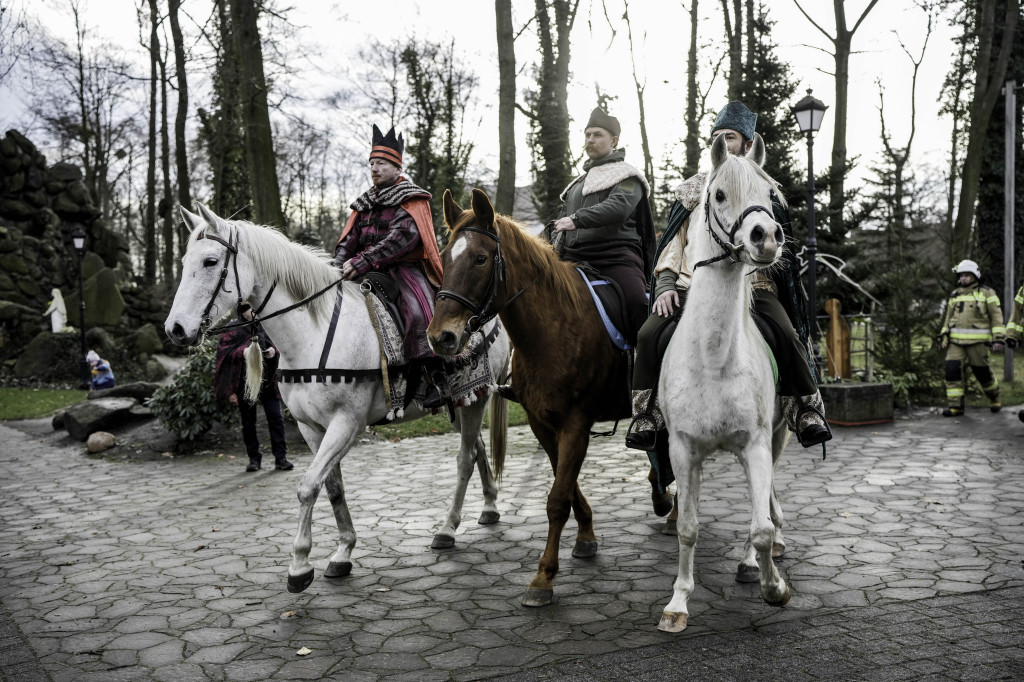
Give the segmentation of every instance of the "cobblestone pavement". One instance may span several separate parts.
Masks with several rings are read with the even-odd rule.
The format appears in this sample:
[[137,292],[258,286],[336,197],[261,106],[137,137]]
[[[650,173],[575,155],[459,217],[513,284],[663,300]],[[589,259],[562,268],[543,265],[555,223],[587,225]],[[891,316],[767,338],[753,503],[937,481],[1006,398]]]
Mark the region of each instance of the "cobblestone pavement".
[[651,511],[644,462],[617,439],[594,439],[580,481],[594,510],[600,550],[594,559],[572,559],[575,525],[566,526],[554,606],[529,610],[518,603],[534,573],[546,535],[545,499],[552,475],[528,428],[513,427],[497,525],[479,526],[480,487],[472,481],[455,549],[438,551],[428,548],[454,484],[454,436],[359,445],[342,463],[358,537],[352,575],[336,581],[322,578],[338,535],[325,494],[317,503],[313,528],[316,579],[304,594],[289,594],[284,587],[297,507],[294,490],[310,454],[293,452],[296,471],[244,474],[242,459],[197,456],[117,463],[86,455],[82,445],[50,430],[46,420],[0,424],[0,675],[5,680],[475,680],[753,679],[775,674],[786,679],[1024,679],[1024,429],[1013,408],[996,415],[975,410],[954,421],[924,412],[888,425],[838,430],[827,457],[791,444],[778,471],[777,486],[786,517],[787,553],[777,562],[794,595],[784,609],[764,605],[756,586],[733,581],[750,515],[742,472],[733,458],[721,455],[706,464],[689,628],[678,636],[659,632],[655,626],[672,593],[677,545]]

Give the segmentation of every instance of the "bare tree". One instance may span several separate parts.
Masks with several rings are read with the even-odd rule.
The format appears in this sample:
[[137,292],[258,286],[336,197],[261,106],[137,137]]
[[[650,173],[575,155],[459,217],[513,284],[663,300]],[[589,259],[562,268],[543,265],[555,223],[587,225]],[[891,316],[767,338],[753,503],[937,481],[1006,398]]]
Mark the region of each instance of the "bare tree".
[[701,152],[699,141],[700,136],[697,112],[697,64],[698,30],[699,19],[698,12],[699,0],[690,0],[690,7],[688,11],[690,16],[690,41],[687,60],[687,94],[685,118],[686,124],[684,176],[690,177],[698,172],[699,157]]
[[[168,0],[168,16],[175,57],[175,78],[177,93],[177,106],[174,126],[175,154],[178,195],[178,201],[181,206],[190,207],[192,202],[186,139],[186,126],[188,118],[188,108],[189,100],[186,67],[187,63],[182,33],[179,21],[179,11],[182,0]],[[187,235],[178,234],[179,256],[183,254]]]
[[499,73],[498,129],[499,147],[499,166],[494,208],[500,213],[511,215],[513,211],[515,192],[516,147],[515,140],[515,98],[516,76],[514,43],[515,39],[512,21],[511,0],[495,0],[496,27]]
[[532,121],[531,141],[535,149],[534,170],[535,177],[534,190],[535,203],[542,218],[553,218],[560,209],[560,193],[572,177],[567,96],[571,50],[570,37],[579,5],[579,0],[535,0],[537,29],[541,58],[537,73],[537,90],[534,94],[531,111],[524,111]]
[[0,84],[4,81],[14,68],[21,56],[31,47],[26,23],[24,17],[24,9],[14,10],[10,7],[0,4]]
[[148,153],[146,183],[146,198],[143,227],[144,237],[144,280],[150,283],[156,282],[157,268],[156,217],[157,112],[159,54],[158,17],[156,0],[149,0],[149,22],[150,30],[148,47],[150,54],[150,77],[149,88],[150,92],[148,118]]
[[964,156],[961,179],[961,189],[952,236],[952,253],[954,260],[969,256],[971,252],[971,236],[984,154],[988,125],[1004,82],[1013,44],[1019,9],[1018,3],[1012,0],[1002,0],[1005,8],[1000,43],[994,44],[994,38],[997,0],[979,0],[980,5],[977,10],[977,56],[974,70],[975,74],[973,98],[970,109],[970,122],[967,148]]
[[738,98],[742,88],[743,72],[743,18],[741,0],[732,0],[732,16],[730,13],[729,0],[721,0],[726,35],[729,47],[728,52],[730,67],[728,77],[727,99],[731,101]]
[[[633,39],[631,22],[629,16],[629,0],[623,0],[624,8],[622,17],[625,23],[630,51],[632,71],[639,110],[639,124],[641,136],[641,143],[644,159],[644,173],[650,187],[655,188],[654,165],[649,143],[646,119],[644,94],[646,82],[641,80],[637,70],[636,59],[636,51]],[[649,201],[654,211],[653,197],[648,197]],[[643,37],[646,39],[646,32]]]
[[282,208],[268,107],[268,89],[264,73],[262,45],[257,23],[257,9],[255,0],[228,0],[231,23],[231,30],[237,59],[242,120],[245,132],[246,159],[255,221],[282,228],[286,225]]
[[847,154],[846,135],[848,108],[849,63],[853,36],[869,13],[876,5],[879,0],[871,0],[854,24],[852,29],[848,28],[845,6],[845,0],[833,0],[833,10],[835,21],[835,36],[829,33],[810,17],[798,0],[792,0],[807,20],[833,44],[835,94],[834,117],[835,121],[829,187],[829,208],[830,228],[833,235],[843,235],[843,209],[845,201],[845,178],[847,171]]

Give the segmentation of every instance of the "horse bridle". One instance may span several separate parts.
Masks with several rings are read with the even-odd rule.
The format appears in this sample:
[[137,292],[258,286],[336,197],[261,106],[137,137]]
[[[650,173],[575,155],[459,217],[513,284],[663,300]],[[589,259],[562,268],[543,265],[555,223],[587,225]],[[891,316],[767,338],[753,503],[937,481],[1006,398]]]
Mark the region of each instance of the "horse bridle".
[[[446,289],[442,289],[435,295],[435,302],[448,298],[457,302],[474,313],[465,324],[465,332],[473,334],[499,314],[492,308],[497,294],[499,283],[503,283],[507,292],[506,268],[505,261],[501,251],[501,240],[496,227],[494,232],[474,227],[467,226],[460,229],[460,233],[464,231],[482,234],[496,241],[496,247],[491,274],[484,302],[478,305],[459,293]],[[506,306],[515,301],[528,287],[524,287],[505,302]]]
[[[734,244],[735,237],[744,219],[752,213],[760,211],[767,213],[774,221],[774,214],[770,209],[760,205],[751,205],[744,209],[728,230],[722,223],[717,212],[711,209],[711,181],[709,180],[704,206],[705,219],[709,232],[715,241],[721,248],[723,253],[715,257],[701,261],[694,265],[693,270],[728,258],[735,263],[740,262],[739,255],[747,247],[743,244],[739,245]],[[718,227],[722,232],[728,235],[729,242],[723,241],[711,224],[710,216],[713,216]]]
[[[272,296],[277,286],[277,281],[273,282],[259,306],[253,310],[253,320],[211,328],[212,320],[209,315],[220,290],[224,289],[225,293],[232,293],[224,286],[227,278],[229,261],[233,270],[236,288],[236,316],[241,319],[242,315],[241,308],[243,300],[240,294],[240,283],[237,268],[237,259],[238,251],[237,246],[233,243],[234,235],[227,241],[217,235],[209,234],[205,230],[197,235],[196,240],[209,239],[224,245],[227,250],[227,255],[219,277],[218,283],[214,290],[201,318],[201,326],[207,328],[207,333],[217,334],[242,328],[249,327],[254,331],[260,319],[259,314],[265,308]],[[264,321],[283,314],[301,306],[322,295],[336,286],[340,285],[344,280],[340,279],[311,295],[285,308],[275,311],[263,318]]]

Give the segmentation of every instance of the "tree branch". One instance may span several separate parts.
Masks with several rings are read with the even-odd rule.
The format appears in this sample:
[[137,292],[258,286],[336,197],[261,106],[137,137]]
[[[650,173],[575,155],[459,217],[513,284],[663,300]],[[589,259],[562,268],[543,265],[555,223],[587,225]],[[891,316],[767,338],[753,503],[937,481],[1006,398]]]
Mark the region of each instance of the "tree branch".
[[[827,32],[813,20],[807,12],[803,9],[798,0],[792,0],[798,9],[812,25],[816,28],[827,38],[832,42],[835,43],[836,39]],[[873,4],[878,0],[873,0]]]

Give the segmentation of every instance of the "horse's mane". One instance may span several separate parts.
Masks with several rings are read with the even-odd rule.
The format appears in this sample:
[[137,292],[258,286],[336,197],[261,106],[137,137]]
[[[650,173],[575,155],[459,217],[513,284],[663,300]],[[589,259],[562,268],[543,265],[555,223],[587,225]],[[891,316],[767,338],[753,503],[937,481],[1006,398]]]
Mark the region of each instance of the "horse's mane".
[[[294,243],[276,228],[257,224],[243,220],[223,220],[221,224],[234,231],[239,249],[252,259],[256,269],[274,280],[293,298],[300,300],[340,279],[340,271],[331,264],[332,257],[321,248]],[[315,318],[331,315],[337,297],[328,293],[308,303],[304,308]],[[190,244],[205,227],[203,226],[193,232],[190,238]]]
[[[506,261],[523,262],[539,276],[538,284],[564,293],[564,303],[574,315],[583,315],[585,310],[584,300],[580,285],[581,279],[573,264],[561,260],[550,244],[540,237],[529,233],[523,225],[511,218],[496,213],[494,217],[495,227],[501,239],[501,248]],[[468,226],[474,222],[475,216],[472,210],[465,210],[455,224],[449,231],[449,240],[453,239],[462,227]],[[519,286],[530,286],[530,282],[520,282]]]

